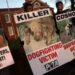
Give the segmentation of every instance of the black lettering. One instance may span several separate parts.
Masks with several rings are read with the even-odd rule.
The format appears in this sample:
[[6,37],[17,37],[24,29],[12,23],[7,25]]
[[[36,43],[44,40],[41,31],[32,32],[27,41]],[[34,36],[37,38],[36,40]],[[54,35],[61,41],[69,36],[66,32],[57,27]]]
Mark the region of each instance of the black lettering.
[[0,61],[1,61],[5,60],[5,56],[1,56],[3,57],[0,57]]
[[34,13],[32,13],[34,17],[38,17],[39,16]]
[[55,67],[59,66],[59,64],[57,60],[55,60],[54,63]]
[[30,19],[34,17],[29,15],[31,14],[27,14],[27,15],[29,19]]
[[19,15],[21,16],[17,16],[18,21],[23,20],[24,20],[23,15]]
[[68,18],[68,15],[67,14],[63,15],[66,17],[64,18]]
[[64,19],[64,15],[61,15],[61,19]]
[[55,60],[51,62],[44,65],[46,70],[47,71],[51,70],[59,66],[58,60]]
[[3,51],[3,54],[8,53],[10,52],[6,49],[6,50]]
[[24,18],[27,19],[27,15],[25,14],[24,13]]
[[0,55],[3,55],[3,53],[4,52],[0,51]]
[[10,52],[6,49],[1,51],[0,50],[0,55],[2,55]]
[[45,10],[43,11],[44,15],[49,15],[49,14],[48,10]]
[[51,68],[49,64],[47,64],[45,65],[46,71],[49,71]]
[[56,19],[59,20],[60,20],[60,16],[56,16]]
[[53,60],[50,64],[49,62],[51,69],[54,68],[55,65],[54,62]]
[[41,11],[37,13],[40,15],[38,16],[43,16],[43,12]]

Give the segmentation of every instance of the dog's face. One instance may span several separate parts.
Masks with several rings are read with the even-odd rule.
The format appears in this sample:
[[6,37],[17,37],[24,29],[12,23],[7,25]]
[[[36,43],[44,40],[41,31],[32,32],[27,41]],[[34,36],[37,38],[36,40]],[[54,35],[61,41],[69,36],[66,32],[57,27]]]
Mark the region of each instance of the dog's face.
[[41,32],[37,32],[34,34],[34,38],[37,42],[38,41],[42,40],[43,36],[43,33]]
[[68,24],[65,26],[70,27],[70,25]]
[[70,25],[68,24],[65,26],[65,30],[66,34],[70,34]]
[[65,30],[67,30],[71,27],[70,26],[68,23],[65,27]]
[[38,21],[32,21],[34,22],[30,23],[29,27],[33,33],[33,36],[36,41],[38,41],[42,40],[43,36],[41,25]]

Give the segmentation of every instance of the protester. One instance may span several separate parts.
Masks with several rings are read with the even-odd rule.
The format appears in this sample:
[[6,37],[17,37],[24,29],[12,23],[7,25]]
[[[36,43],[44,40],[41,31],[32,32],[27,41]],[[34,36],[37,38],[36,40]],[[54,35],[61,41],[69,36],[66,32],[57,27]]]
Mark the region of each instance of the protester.
[[28,3],[25,3],[23,6],[25,12],[28,12],[33,11],[33,7],[32,4]]
[[34,10],[42,9],[47,8],[49,8],[49,6],[45,3],[39,0],[25,0],[25,3],[23,5],[24,10],[26,5],[27,7],[27,4],[32,4]]
[[59,1],[56,3],[57,13],[58,14],[62,13],[64,6],[62,2],[60,1]]
[[57,3],[56,1],[56,6],[57,10],[56,14],[59,14],[64,13],[70,11],[70,9],[68,9],[64,10],[64,5],[62,1],[58,1]]

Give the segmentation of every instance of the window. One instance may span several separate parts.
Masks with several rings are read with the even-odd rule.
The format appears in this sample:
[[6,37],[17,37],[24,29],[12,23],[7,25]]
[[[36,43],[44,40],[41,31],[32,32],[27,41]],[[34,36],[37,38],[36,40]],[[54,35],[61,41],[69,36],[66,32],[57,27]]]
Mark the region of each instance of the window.
[[10,23],[10,15],[9,14],[5,14],[5,21],[6,23]]

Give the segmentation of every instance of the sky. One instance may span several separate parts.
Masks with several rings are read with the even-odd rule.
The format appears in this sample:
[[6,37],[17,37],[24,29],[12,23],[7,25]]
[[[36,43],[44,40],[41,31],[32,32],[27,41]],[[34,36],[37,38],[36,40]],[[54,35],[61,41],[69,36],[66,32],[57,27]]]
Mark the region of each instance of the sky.
[[[1,10],[3,8],[8,8],[6,1],[8,1],[9,8],[17,8],[22,7],[23,4],[25,0],[0,0],[0,6]],[[49,6],[55,8],[55,5],[57,0],[42,0],[42,1],[46,2]],[[65,6],[66,4],[65,8],[67,8],[70,4],[70,0],[62,0],[64,4]],[[58,0],[59,1],[61,0]],[[65,2],[66,2],[66,3],[65,4]],[[56,9],[55,10],[56,12]]]
[[[24,2],[24,0],[7,0],[9,5],[9,8],[14,8],[19,7],[17,8],[22,7],[22,5]],[[7,8],[7,5],[6,0],[0,0],[0,8]]]

